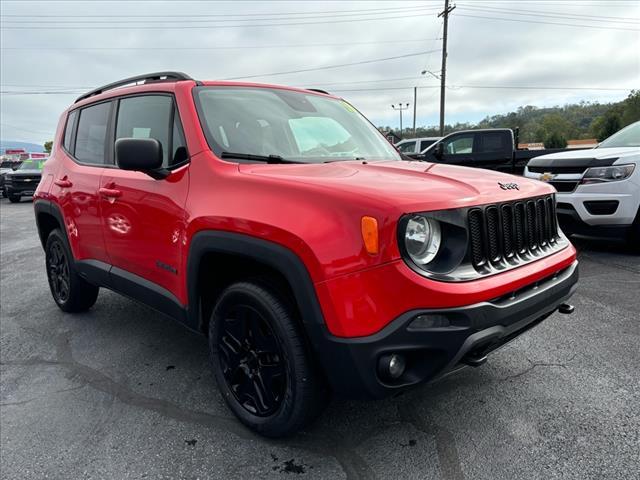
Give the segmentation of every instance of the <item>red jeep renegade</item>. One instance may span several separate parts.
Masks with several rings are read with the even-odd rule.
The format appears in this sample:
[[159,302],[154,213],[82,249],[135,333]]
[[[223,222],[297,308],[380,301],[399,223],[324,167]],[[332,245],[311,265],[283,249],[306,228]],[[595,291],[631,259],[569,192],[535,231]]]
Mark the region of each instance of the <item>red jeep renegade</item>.
[[62,116],[34,201],[38,231],[45,251],[48,280],[55,303],[65,312],[83,312],[95,303],[101,286],[140,301],[208,336],[215,378],[228,405],[240,421],[261,434],[274,437],[290,434],[309,423],[327,403],[329,391],[349,397],[379,398],[445,375],[466,365],[480,366],[488,354],[559,310],[568,314],[573,308],[564,303],[574,291],[578,275],[575,249],[556,226],[554,189],[543,183],[490,171],[405,160],[350,103],[322,91],[233,82],[199,82],[181,73],[165,72],[125,79],[84,94]]

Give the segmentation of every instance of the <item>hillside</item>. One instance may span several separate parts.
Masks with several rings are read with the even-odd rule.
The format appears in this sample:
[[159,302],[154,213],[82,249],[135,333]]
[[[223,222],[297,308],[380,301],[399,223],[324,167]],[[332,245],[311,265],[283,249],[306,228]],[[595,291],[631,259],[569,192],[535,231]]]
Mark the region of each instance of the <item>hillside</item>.
[[[558,135],[566,140],[573,139],[595,138],[602,140],[621,128],[640,119],[640,90],[632,91],[626,99],[621,102],[606,104],[583,102],[575,104],[545,108],[540,108],[533,106],[524,106],[506,114],[489,116],[477,123],[460,123],[445,126],[445,134],[465,129],[482,128],[520,128],[520,142],[546,142],[552,134]],[[439,136],[439,129],[435,126],[417,128],[415,136],[408,128],[402,138],[429,136]],[[389,127],[382,127],[381,130],[389,130]]]
[[43,146],[38,144],[26,142],[6,140],[0,140],[0,154],[5,152],[6,149],[23,149],[29,152],[44,152]]

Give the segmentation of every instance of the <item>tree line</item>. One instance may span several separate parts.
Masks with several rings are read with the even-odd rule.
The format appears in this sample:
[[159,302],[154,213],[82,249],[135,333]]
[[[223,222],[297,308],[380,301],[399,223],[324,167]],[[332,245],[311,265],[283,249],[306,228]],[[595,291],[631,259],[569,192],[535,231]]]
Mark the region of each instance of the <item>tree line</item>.
[[[565,148],[569,139],[588,139],[593,138],[602,141],[625,126],[640,120],[640,90],[632,90],[626,99],[619,102],[606,104],[587,102],[544,108],[529,106],[519,107],[516,111],[505,114],[488,116],[476,124],[467,122],[445,125],[445,134],[460,130],[484,128],[519,128],[519,141],[525,143],[543,142],[546,148]],[[392,131],[403,138],[428,137],[439,136],[439,128],[434,126],[416,128],[415,136],[412,129],[404,129],[404,134],[390,127],[379,127],[383,131]]]

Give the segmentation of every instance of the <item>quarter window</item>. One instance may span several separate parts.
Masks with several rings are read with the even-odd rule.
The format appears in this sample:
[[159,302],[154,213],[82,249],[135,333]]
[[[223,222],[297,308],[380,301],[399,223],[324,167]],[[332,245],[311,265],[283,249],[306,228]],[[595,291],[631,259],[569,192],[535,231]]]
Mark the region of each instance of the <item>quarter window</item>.
[[81,110],[77,131],[74,155],[77,160],[83,163],[94,164],[105,164],[105,148],[107,127],[111,103],[107,102],[85,108]]
[[72,132],[74,124],[77,114],[77,109],[68,114],[65,130],[63,144],[64,148],[71,153],[72,145]]

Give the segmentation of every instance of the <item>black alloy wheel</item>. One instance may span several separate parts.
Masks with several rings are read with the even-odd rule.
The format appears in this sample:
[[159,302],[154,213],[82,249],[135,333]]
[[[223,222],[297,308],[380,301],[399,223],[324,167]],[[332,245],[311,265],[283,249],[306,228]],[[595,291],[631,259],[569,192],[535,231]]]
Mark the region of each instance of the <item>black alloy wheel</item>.
[[69,299],[70,291],[70,276],[68,259],[64,250],[60,242],[56,241],[51,244],[47,261],[47,270],[52,293],[57,303],[62,304],[66,303]]
[[259,312],[250,305],[239,304],[231,308],[220,326],[218,344],[222,354],[220,358],[226,382],[237,401],[250,413],[265,418],[277,411],[283,401],[287,380],[287,376],[282,349],[272,329]]
[[274,438],[289,435],[311,423],[328,403],[328,393],[324,376],[316,365],[299,318],[297,309],[288,295],[277,288],[269,280],[258,279],[231,284],[218,296],[208,326],[212,366],[218,387],[227,405],[241,422],[261,435]]
[[45,247],[45,262],[48,281],[52,295],[56,303],[61,310],[72,313],[85,311],[95,304],[99,293],[99,287],[91,284],[81,277],[76,270],[74,258],[63,233],[58,229],[54,229],[49,234]]

